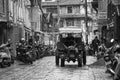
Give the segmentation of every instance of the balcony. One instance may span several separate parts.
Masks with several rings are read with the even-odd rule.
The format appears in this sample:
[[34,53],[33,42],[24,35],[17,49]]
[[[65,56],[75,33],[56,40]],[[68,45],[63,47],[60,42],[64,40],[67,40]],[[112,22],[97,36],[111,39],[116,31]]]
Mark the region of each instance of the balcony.
[[[60,14],[60,18],[64,19],[69,18],[81,18],[81,19],[85,18],[85,15],[83,14]],[[88,16],[88,20],[92,20],[92,15],[89,14]],[[58,14],[53,14],[53,18],[58,18]]]

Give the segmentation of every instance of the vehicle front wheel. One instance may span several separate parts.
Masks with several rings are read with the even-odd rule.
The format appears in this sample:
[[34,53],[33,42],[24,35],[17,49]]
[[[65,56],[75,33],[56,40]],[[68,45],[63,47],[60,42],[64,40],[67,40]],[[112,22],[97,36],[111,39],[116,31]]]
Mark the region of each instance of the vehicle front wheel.
[[8,67],[12,66],[11,65],[11,63],[8,63]]
[[78,67],[82,67],[82,59],[78,59]]
[[57,67],[59,64],[59,56],[55,56],[56,60],[55,58],[56,64]]
[[3,68],[5,67],[4,62],[3,60],[0,64],[0,67]]
[[65,65],[65,59],[61,59],[61,67],[64,67]]
[[86,65],[86,52],[83,52],[83,64]]

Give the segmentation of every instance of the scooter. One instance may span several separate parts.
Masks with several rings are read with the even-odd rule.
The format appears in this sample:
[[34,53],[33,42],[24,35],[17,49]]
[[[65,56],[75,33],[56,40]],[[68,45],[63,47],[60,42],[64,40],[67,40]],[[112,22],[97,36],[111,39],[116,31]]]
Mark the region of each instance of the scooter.
[[2,68],[6,66],[11,66],[13,60],[12,59],[11,54],[8,47],[6,46],[9,44],[2,44],[0,47],[0,65]]

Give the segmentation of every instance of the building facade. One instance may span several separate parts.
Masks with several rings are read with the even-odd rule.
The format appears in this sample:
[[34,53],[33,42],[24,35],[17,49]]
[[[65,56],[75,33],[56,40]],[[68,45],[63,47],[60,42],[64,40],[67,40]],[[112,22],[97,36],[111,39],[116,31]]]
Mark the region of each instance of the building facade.
[[[6,43],[8,39],[11,39],[12,43],[13,53],[15,54],[13,54],[15,57],[16,53],[15,55],[16,47],[16,42],[19,42],[21,38],[25,38],[26,42],[27,41],[33,36],[34,39],[38,41],[40,40],[40,35],[38,35],[41,33],[40,29],[41,25],[41,14],[40,10],[38,6],[37,0],[32,0],[34,1],[31,3],[31,0],[0,0],[0,9],[1,7],[0,12],[0,44],[5,43]],[[30,5],[34,3],[33,2],[37,2],[36,3],[33,7],[30,7],[32,6]],[[36,33],[40,33],[38,34]]]
[[32,5],[30,10],[31,10],[30,16],[31,18],[31,23],[32,35],[34,35],[35,41],[42,43],[43,39],[42,40],[43,32],[41,30],[41,20],[42,16],[41,18],[42,14],[40,8],[39,10],[38,0],[33,0],[33,5],[32,3],[33,7]]
[[7,40],[7,32],[8,28],[7,23],[8,22],[7,19],[8,21],[7,16],[8,16],[7,11],[7,3],[8,5],[7,0],[1,0],[0,3],[0,46],[3,42],[4,44]]
[[30,1],[28,0],[7,0],[8,4],[8,9],[6,10],[8,10],[7,14],[8,14],[7,18],[8,22],[8,27],[11,28],[7,31],[8,35],[7,33],[7,39],[11,39],[12,43],[12,45],[14,56],[16,56],[16,42],[19,42],[21,38],[26,38],[24,39],[28,40],[31,30],[31,23],[30,18],[29,7],[27,6],[30,6]]
[[[42,2],[42,6],[44,13],[49,13],[50,11],[53,15],[53,27],[52,25],[53,29],[51,30],[57,29],[61,27],[76,27],[81,29],[83,34],[83,38],[85,42],[85,38],[87,37],[85,37],[87,29],[85,25],[85,0],[74,0],[76,1],[70,0],[65,1],[63,0],[43,0]],[[92,25],[93,21],[92,16],[93,18],[93,10],[91,5],[91,1],[90,0],[86,3],[88,3],[87,9],[88,15],[87,19],[88,21],[88,29],[91,33],[91,28],[93,27]],[[91,35],[88,36],[91,38]],[[60,23],[59,24],[59,25],[56,24]]]

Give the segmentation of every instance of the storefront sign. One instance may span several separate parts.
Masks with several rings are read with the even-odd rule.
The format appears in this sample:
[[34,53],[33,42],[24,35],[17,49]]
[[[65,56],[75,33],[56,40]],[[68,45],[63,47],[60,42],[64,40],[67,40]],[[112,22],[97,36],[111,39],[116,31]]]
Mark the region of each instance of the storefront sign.
[[99,12],[98,15],[98,19],[107,19],[107,12]]

